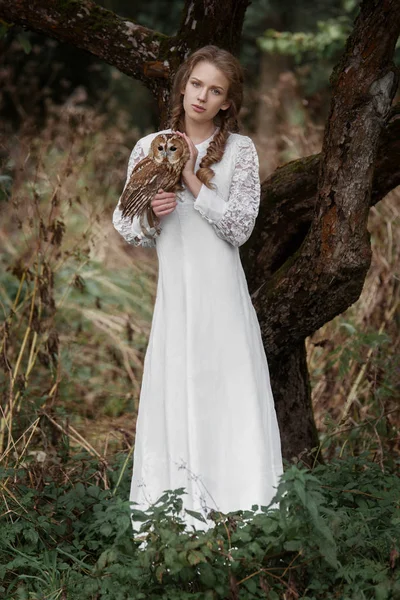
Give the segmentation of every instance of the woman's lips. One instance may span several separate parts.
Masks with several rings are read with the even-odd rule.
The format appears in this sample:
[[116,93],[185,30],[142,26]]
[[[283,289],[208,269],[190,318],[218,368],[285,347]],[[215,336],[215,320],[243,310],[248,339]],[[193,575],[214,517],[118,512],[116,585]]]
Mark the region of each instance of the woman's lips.
[[192,105],[193,109],[197,112],[204,112],[205,108],[200,107],[196,105]]

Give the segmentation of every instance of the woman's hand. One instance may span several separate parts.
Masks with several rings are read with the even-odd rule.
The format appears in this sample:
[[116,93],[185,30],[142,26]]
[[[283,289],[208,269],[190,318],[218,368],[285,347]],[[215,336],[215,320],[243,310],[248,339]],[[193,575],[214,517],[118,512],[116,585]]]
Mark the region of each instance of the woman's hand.
[[175,133],[179,135],[184,138],[188,145],[190,153],[190,156],[186,163],[182,172],[182,177],[186,183],[195,173],[194,171],[196,162],[198,155],[198,151],[193,142],[186,134],[175,130],[174,134]]
[[177,131],[173,132],[178,134],[185,139],[188,145],[190,153],[190,157],[186,163],[182,172],[182,178],[185,184],[196,199],[202,186],[202,183],[197,177],[194,170],[198,155],[198,151],[191,139],[184,133]]
[[177,204],[176,199],[176,193],[172,192],[164,192],[161,188],[154,197],[151,202],[151,204],[153,211],[157,217],[161,217],[165,216],[169,214],[175,210]]

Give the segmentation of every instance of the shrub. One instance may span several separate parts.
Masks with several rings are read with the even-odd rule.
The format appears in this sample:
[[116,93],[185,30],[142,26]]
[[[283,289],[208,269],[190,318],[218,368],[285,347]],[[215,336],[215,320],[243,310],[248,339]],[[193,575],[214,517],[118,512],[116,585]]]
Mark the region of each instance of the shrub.
[[[118,455],[114,463],[107,467],[110,489],[98,485],[103,467],[85,453],[75,457],[82,465],[80,477],[68,478],[61,469],[56,477],[50,476],[43,465],[40,484],[32,488],[32,473],[37,465],[1,471],[3,493],[0,579],[1,591],[6,598],[149,600],[158,598],[180,600],[188,598],[215,599],[252,598],[317,600],[326,598],[393,599],[400,597],[399,541],[400,537],[400,481],[394,472],[382,472],[379,466],[363,457],[333,460],[329,465],[319,465],[312,471],[295,465],[287,466],[274,499],[269,507],[252,506],[252,510],[210,515],[215,524],[206,531],[187,530],[180,516],[184,489],[167,490],[159,500],[146,511],[136,511],[136,518],[143,518],[140,535],[133,537],[127,498],[130,478],[128,470],[123,470],[124,455]],[[279,509],[270,507],[279,500]]]

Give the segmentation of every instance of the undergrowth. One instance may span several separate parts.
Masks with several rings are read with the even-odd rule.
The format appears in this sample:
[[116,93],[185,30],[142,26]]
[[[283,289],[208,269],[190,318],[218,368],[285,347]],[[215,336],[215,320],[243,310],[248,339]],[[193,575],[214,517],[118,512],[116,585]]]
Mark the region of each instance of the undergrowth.
[[[208,531],[186,530],[181,517],[183,489],[169,490],[145,512],[135,510],[135,520],[143,519],[140,532],[133,536],[128,498],[130,475],[123,467],[125,455],[116,455],[114,463],[105,467],[85,452],[73,457],[78,466],[73,475],[65,479],[62,468],[49,473],[45,464],[34,458],[15,469],[1,469],[2,491],[7,491],[12,480],[12,493],[3,495],[0,547],[0,589],[5,599],[132,600],[162,598],[166,600],[259,598],[319,600],[328,598],[393,600],[400,597],[400,480],[395,472],[382,472],[380,466],[364,457],[335,459],[328,465],[317,465],[313,471],[293,465],[287,467],[282,477],[274,500],[279,502],[279,508],[262,507],[262,512],[240,511],[224,514],[211,512]],[[108,473],[109,488],[105,490],[103,474],[105,468]]]

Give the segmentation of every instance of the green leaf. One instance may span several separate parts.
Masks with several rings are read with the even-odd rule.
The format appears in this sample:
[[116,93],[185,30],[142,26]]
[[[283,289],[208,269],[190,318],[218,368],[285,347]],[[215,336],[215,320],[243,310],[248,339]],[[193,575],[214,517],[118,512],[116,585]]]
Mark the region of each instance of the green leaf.
[[178,561],[178,553],[176,549],[172,548],[167,548],[164,553],[164,557],[165,563],[168,567],[171,567],[175,565]]
[[303,545],[301,540],[289,540],[285,542],[284,543],[284,549],[285,549],[289,551],[298,551],[302,548],[302,544]]
[[247,543],[247,542],[251,542],[253,538],[252,537],[248,532],[242,530],[238,530],[232,534],[232,541],[241,541]]
[[24,529],[23,531],[23,535],[26,540],[32,542],[32,543],[36,543],[37,542],[39,538],[38,534],[35,530],[31,529]]
[[75,491],[77,495],[77,496],[82,498],[85,497],[86,493],[86,491],[84,485],[80,482],[78,482],[75,486]]
[[28,38],[23,34],[19,34],[15,37],[17,37],[17,39],[21,45],[25,53],[25,54],[29,54],[31,52],[32,48],[31,44]]
[[155,575],[156,573],[156,577],[160,584],[161,582],[162,584],[162,579],[163,575],[167,572],[166,569],[167,568],[163,565],[159,565],[156,570]]
[[297,479],[294,482],[294,488],[297,494],[303,505],[304,506],[308,505],[307,504],[307,497],[305,487],[303,483]]
[[216,575],[213,569],[210,565],[206,563],[201,565],[199,578],[202,583],[206,586],[212,589],[214,588],[216,581]]
[[249,579],[243,583],[244,587],[246,587],[248,591],[252,594],[257,594],[258,590],[258,585],[256,579],[255,581],[255,577],[254,577],[250,579]]
[[206,519],[201,514],[201,513],[187,509],[185,509],[185,512],[190,515],[202,522],[207,523]]
[[343,327],[352,335],[354,335],[355,334],[357,330],[356,329],[353,325],[347,322],[343,322],[345,323],[341,323],[341,327]]
[[94,498],[99,498],[99,497],[101,494],[101,489],[97,486],[92,486],[94,485],[90,486],[86,489],[88,495]]
[[100,528],[100,532],[103,536],[108,537],[113,533],[113,529],[111,525],[108,523],[103,523]]
[[195,565],[201,562],[207,562],[206,558],[202,552],[195,550],[190,550],[187,556],[188,561],[190,565]]
[[336,549],[336,545],[326,541],[325,539],[318,540],[318,546],[321,553],[324,558],[333,568],[337,569],[338,565]]
[[375,595],[375,599],[378,600],[387,600],[391,597],[390,592],[390,584],[387,582],[382,582],[380,583],[374,587]]

